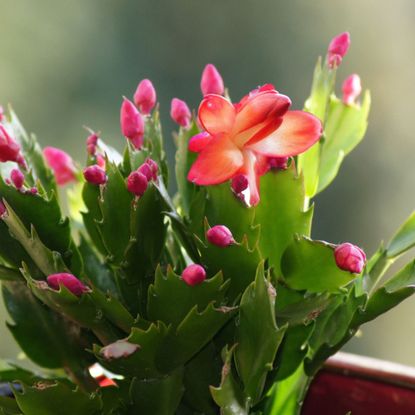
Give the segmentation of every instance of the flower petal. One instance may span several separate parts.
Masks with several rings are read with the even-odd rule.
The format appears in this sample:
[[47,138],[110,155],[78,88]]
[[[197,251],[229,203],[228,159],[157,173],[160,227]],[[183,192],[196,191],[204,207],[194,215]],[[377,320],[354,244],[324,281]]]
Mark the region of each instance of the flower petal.
[[201,132],[193,136],[189,139],[188,146],[189,151],[198,153],[202,151],[212,139],[212,137],[209,133],[205,132]]
[[269,117],[279,117],[285,114],[291,104],[290,99],[286,96],[278,93],[274,90],[264,90],[266,91],[256,93],[246,100],[245,104],[238,108],[234,131],[237,133],[250,128],[264,121]]
[[219,135],[212,139],[212,140],[198,156],[196,160],[193,164],[188,174],[188,180],[199,185],[211,185],[221,183],[231,178],[234,174],[243,164],[243,157],[242,153],[227,136]]
[[274,133],[263,139],[254,143],[248,142],[245,147],[258,153],[272,157],[284,157],[297,155],[305,151],[319,140],[322,133],[322,126],[320,120],[310,113],[302,111],[289,111],[284,115],[282,124]]
[[229,132],[232,130],[235,120],[235,110],[231,102],[225,98],[219,95],[209,94],[203,99],[199,107],[198,115],[200,123],[206,131],[212,135]]
[[244,164],[242,168],[239,173],[246,175],[248,180],[249,198],[249,205],[254,206],[258,204],[260,199],[259,192],[259,178],[257,160],[258,162],[256,155],[251,151],[244,151],[243,155],[244,157]]

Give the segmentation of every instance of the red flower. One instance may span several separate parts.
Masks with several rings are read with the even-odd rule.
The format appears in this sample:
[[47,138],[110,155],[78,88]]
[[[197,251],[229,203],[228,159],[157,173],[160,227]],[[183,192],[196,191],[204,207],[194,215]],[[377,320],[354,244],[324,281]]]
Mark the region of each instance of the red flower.
[[305,151],[318,140],[322,132],[321,122],[312,114],[302,111],[288,111],[292,101],[286,96],[278,93],[272,85],[264,85],[243,98],[239,103],[233,104],[227,99],[218,95],[207,95],[201,102],[198,115],[200,124],[209,135],[204,137],[198,144],[199,154],[188,175],[188,180],[200,185],[212,185],[221,183],[241,174],[247,177],[250,196],[250,205],[256,205],[259,201],[259,177],[268,170],[268,157],[287,157],[296,155]]

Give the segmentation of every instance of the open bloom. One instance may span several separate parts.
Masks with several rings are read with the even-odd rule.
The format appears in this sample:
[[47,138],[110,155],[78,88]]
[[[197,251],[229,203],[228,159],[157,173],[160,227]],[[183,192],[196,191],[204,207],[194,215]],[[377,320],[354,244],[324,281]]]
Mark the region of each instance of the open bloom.
[[73,181],[76,181],[77,177],[76,176],[77,170],[70,155],[60,149],[53,147],[44,147],[43,154],[49,167],[53,170],[58,185],[64,185]]
[[200,124],[208,134],[198,145],[200,151],[196,160],[189,171],[188,180],[200,185],[212,185],[221,183],[239,175],[243,175],[247,177],[251,205],[256,205],[259,201],[259,177],[268,171],[268,158],[273,157],[287,157],[296,155],[305,151],[319,139],[322,131],[321,122],[312,114],[302,111],[288,111],[292,101],[286,96],[278,93],[272,85],[266,85],[253,91],[236,104],[232,104],[228,99],[218,95],[207,95],[200,104],[198,116]]

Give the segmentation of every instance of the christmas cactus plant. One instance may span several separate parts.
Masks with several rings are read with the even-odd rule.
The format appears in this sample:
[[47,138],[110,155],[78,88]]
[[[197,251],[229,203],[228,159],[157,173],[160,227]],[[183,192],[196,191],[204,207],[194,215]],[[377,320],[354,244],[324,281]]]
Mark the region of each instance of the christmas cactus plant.
[[[127,145],[121,155],[93,131],[87,139],[86,165],[83,169],[61,150],[49,146],[42,151],[34,136],[26,133],[12,109],[1,114],[0,135],[0,277],[3,296],[10,318],[8,328],[26,356],[40,368],[32,372],[7,361],[0,364],[0,415],[186,414],[299,414],[309,384],[326,359],[340,349],[364,323],[389,310],[413,293],[415,285],[414,261],[393,276],[381,279],[393,262],[415,244],[415,215],[411,216],[387,245],[382,245],[368,261],[362,249],[349,243],[335,244],[311,239],[313,198],[333,181],[346,155],[363,139],[371,100],[368,91],[361,97],[360,77],[352,75],[343,82],[343,98],[334,95],[336,71],[349,47],[349,35],[345,32],[332,40],[325,59],[317,61],[310,95],[302,111],[290,111],[291,101],[269,84],[256,88],[238,102],[233,104],[216,67],[207,64],[200,84],[204,96],[195,118],[183,100],[172,100],[171,116],[180,127],[174,137],[177,148],[175,169],[167,169],[155,89],[149,80],[141,81],[132,101],[125,98],[121,107],[121,131]],[[178,192],[171,198],[167,191],[168,178],[174,171]]]

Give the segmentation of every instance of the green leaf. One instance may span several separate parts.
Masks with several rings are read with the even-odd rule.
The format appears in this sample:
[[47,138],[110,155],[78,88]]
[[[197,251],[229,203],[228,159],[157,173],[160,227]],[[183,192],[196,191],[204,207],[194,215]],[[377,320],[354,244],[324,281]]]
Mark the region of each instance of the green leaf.
[[195,190],[195,185],[187,180],[187,175],[193,162],[195,161],[197,154],[189,151],[188,146],[189,139],[200,132],[195,121],[192,121],[191,127],[187,129],[181,128],[175,138],[177,149],[175,158],[176,162],[175,166],[176,178],[178,189],[178,193],[180,196],[180,205],[185,215],[188,216],[190,211],[190,207]]
[[398,230],[389,243],[386,248],[386,253],[388,258],[395,258],[415,246],[415,213],[414,211]]
[[360,142],[364,137],[367,127],[367,122],[370,106],[370,95],[367,90],[363,99],[362,105],[347,105],[335,96],[331,96],[329,106],[327,119],[325,124],[324,139],[321,150],[320,160],[318,192],[324,190],[333,180],[337,174],[344,157],[352,151]]
[[17,403],[24,414],[31,415],[90,415],[97,415],[101,413],[102,403],[98,395],[92,394],[91,395],[84,393],[77,389],[73,389],[69,384],[56,381],[44,381],[33,386],[29,386],[22,383],[22,392],[15,390],[14,393]]
[[224,350],[225,355],[224,364],[222,370],[221,382],[219,387],[210,387],[211,394],[215,402],[221,409],[221,415],[249,415],[247,400],[235,379],[232,372],[232,357],[235,349],[235,345],[233,348]]
[[161,378],[153,379],[140,379],[134,378],[131,384],[130,393],[132,403],[135,413],[145,414],[172,415],[176,414],[176,410],[181,400],[184,390],[182,382],[183,378],[183,369],[179,368],[171,374]]
[[154,284],[150,286],[148,292],[147,312],[149,320],[159,320],[177,327],[195,305],[199,311],[204,310],[213,301],[218,305],[222,305],[226,289],[229,284],[224,284],[222,274],[218,273],[214,278],[207,279],[200,284],[195,286],[190,286],[185,283],[179,275],[175,274],[170,267],[164,276],[159,266],[156,271]]
[[310,292],[322,292],[327,291],[331,292],[336,291],[341,287],[353,280],[358,275],[342,270],[337,267],[334,256],[334,247],[326,242],[320,241],[315,241],[297,236],[292,243],[288,246],[283,255],[281,265],[283,276],[289,286],[294,289],[299,290],[306,290]]
[[20,272],[16,269],[7,267],[8,266],[0,265],[0,281],[20,281],[22,277]]
[[188,361],[202,349],[234,315],[237,309],[234,307],[226,307],[224,306],[216,308],[211,302],[203,311],[199,312],[197,306],[193,307],[185,318],[175,330],[171,330],[166,339],[163,349],[160,351],[159,362],[160,367],[167,372],[184,364]]
[[246,396],[250,398],[250,403],[255,404],[260,399],[268,372],[272,370],[274,359],[285,332],[286,326],[278,328],[276,324],[274,310],[275,294],[275,290],[270,283],[265,279],[264,266],[262,262],[258,267],[257,273],[255,281],[246,289],[241,299],[239,315],[239,321],[236,332],[236,341],[238,345],[236,349],[235,356],[236,366],[240,377],[244,385],[244,392]]
[[261,230],[259,242],[259,248],[263,258],[268,258],[270,265],[274,268],[277,275],[281,274],[280,266],[281,258],[286,247],[292,241],[294,234],[304,235],[307,236],[310,234],[313,209],[304,212],[304,188],[302,176],[297,175],[294,163],[285,171],[271,172],[265,175],[261,179],[261,201],[255,209],[255,224],[260,225]]

